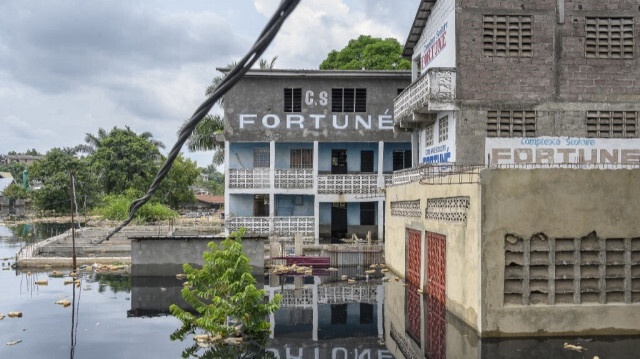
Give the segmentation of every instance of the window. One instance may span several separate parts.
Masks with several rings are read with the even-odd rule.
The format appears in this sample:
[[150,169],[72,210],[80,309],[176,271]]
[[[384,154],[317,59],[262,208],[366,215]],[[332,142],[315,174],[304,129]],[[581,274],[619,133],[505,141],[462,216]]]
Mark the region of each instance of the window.
[[638,113],[631,111],[587,111],[587,136],[594,138],[632,138],[636,137],[636,128],[638,120]]
[[407,168],[411,168],[412,166],[411,154],[411,150],[394,150],[392,154],[393,160],[393,171],[395,171]]
[[488,15],[483,15],[483,51],[485,56],[512,57],[532,57],[532,16],[526,16]]
[[632,17],[587,17],[585,23],[585,58],[608,59],[634,59],[634,25]]
[[361,172],[364,173],[370,173],[374,172],[374,151],[370,150],[365,150],[361,151]]
[[360,225],[375,225],[375,202],[360,202]]
[[332,112],[366,112],[366,88],[332,88]]
[[445,117],[439,119],[439,142],[442,142],[447,140],[448,138],[449,116],[445,116]]
[[254,195],[254,216],[258,217],[262,217],[269,216],[269,195],[261,194],[258,194]]
[[536,111],[488,111],[487,132],[487,137],[535,137],[536,133]]
[[290,149],[290,168],[313,168],[313,160],[312,149]]
[[266,148],[254,148],[254,162],[253,167],[255,168],[259,168],[270,167],[270,151],[268,147],[264,147]]
[[434,125],[436,124],[430,124],[432,125],[428,125],[425,130],[425,145],[426,147],[431,146],[434,144]]
[[302,104],[301,95],[301,88],[284,88],[284,112],[301,112],[301,102]]

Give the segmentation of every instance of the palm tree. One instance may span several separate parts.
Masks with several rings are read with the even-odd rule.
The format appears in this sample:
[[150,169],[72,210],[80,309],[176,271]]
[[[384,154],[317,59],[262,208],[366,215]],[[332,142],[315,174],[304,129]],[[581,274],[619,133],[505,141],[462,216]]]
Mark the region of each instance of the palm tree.
[[[77,152],[85,153],[91,155],[93,154],[101,147],[102,141],[106,139],[110,134],[103,128],[99,128],[96,135],[89,133],[85,133],[85,142],[87,143],[78,145],[73,149]],[[153,135],[148,131],[138,135],[138,136],[148,141],[152,144],[157,148],[165,149],[165,145],[161,141],[153,139]],[[125,126],[126,131],[133,132],[129,126]],[[113,130],[117,130],[117,126],[114,126]]]
[[[188,141],[187,146],[190,152],[215,150],[212,162],[216,166],[221,165],[224,161],[224,143],[216,140],[217,135],[224,133],[224,120],[218,115],[207,115],[196,127]],[[225,74],[214,77],[205,91],[206,96],[210,96],[224,78]],[[260,69],[273,69],[278,56],[274,56],[270,62],[264,59],[260,59],[258,64]],[[237,65],[237,61],[233,61],[224,68],[229,71]],[[219,105],[224,108],[224,96],[217,101]]]

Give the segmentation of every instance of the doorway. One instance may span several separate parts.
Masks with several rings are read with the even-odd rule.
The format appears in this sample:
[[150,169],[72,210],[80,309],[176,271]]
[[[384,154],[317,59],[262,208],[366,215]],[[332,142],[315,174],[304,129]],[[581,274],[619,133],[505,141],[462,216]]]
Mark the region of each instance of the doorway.
[[347,154],[346,149],[332,149],[331,170],[331,174],[347,174]]
[[331,219],[331,242],[338,242],[339,239],[346,237],[347,231],[347,208],[346,203],[342,202],[332,202]]

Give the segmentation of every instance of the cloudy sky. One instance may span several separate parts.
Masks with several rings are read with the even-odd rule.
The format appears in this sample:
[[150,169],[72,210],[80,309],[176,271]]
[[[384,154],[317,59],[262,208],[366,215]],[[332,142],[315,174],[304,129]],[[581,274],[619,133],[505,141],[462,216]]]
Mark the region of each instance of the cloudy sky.
[[[204,99],[204,89],[217,74],[215,69],[243,56],[281,0],[90,0],[2,0],[0,4],[0,155],[12,150],[22,152],[32,148],[44,153],[52,147],[74,146],[83,142],[85,132],[96,133],[98,129],[128,126],[137,132],[149,131],[169,148],[174,144],[178,128]],[[349,40],[363,34],[386,38],[394,37],[403,45],[420,0],[303,0],[289,18],[263,57],[278,56],[276,68],[316,69],[329,51],[343,48]],[[211,153],[188,153],[202,167],[210,163]],[[213,112],[222,113],[218,107]]]

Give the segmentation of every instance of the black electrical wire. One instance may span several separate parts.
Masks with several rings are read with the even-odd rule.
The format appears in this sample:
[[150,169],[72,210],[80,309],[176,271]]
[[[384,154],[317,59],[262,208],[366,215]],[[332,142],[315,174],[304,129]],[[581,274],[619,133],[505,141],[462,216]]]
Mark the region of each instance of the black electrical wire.
[[117,227],[103,238],[94,243],[99,244],[107,240],[131,222],[137,210],[145,204],[152,196],[168,173],[175,159],[178,155],[184,144],[190,136],[197,125],[209,112],[214,104],[229,90],[235,85],[261,56],[278,32],[280,28],[286,19],[293,11],[301,0],[283,0],[278,8],[263,30],[259,37],[250,50],[238,63],[223,79],[210,96],[199,106],[191,117],[183,127],[178,136],[178,139],[172,148],[166,160],[156,175],[153,181],[145,195],[133,201],[130,206],[129,217]]

